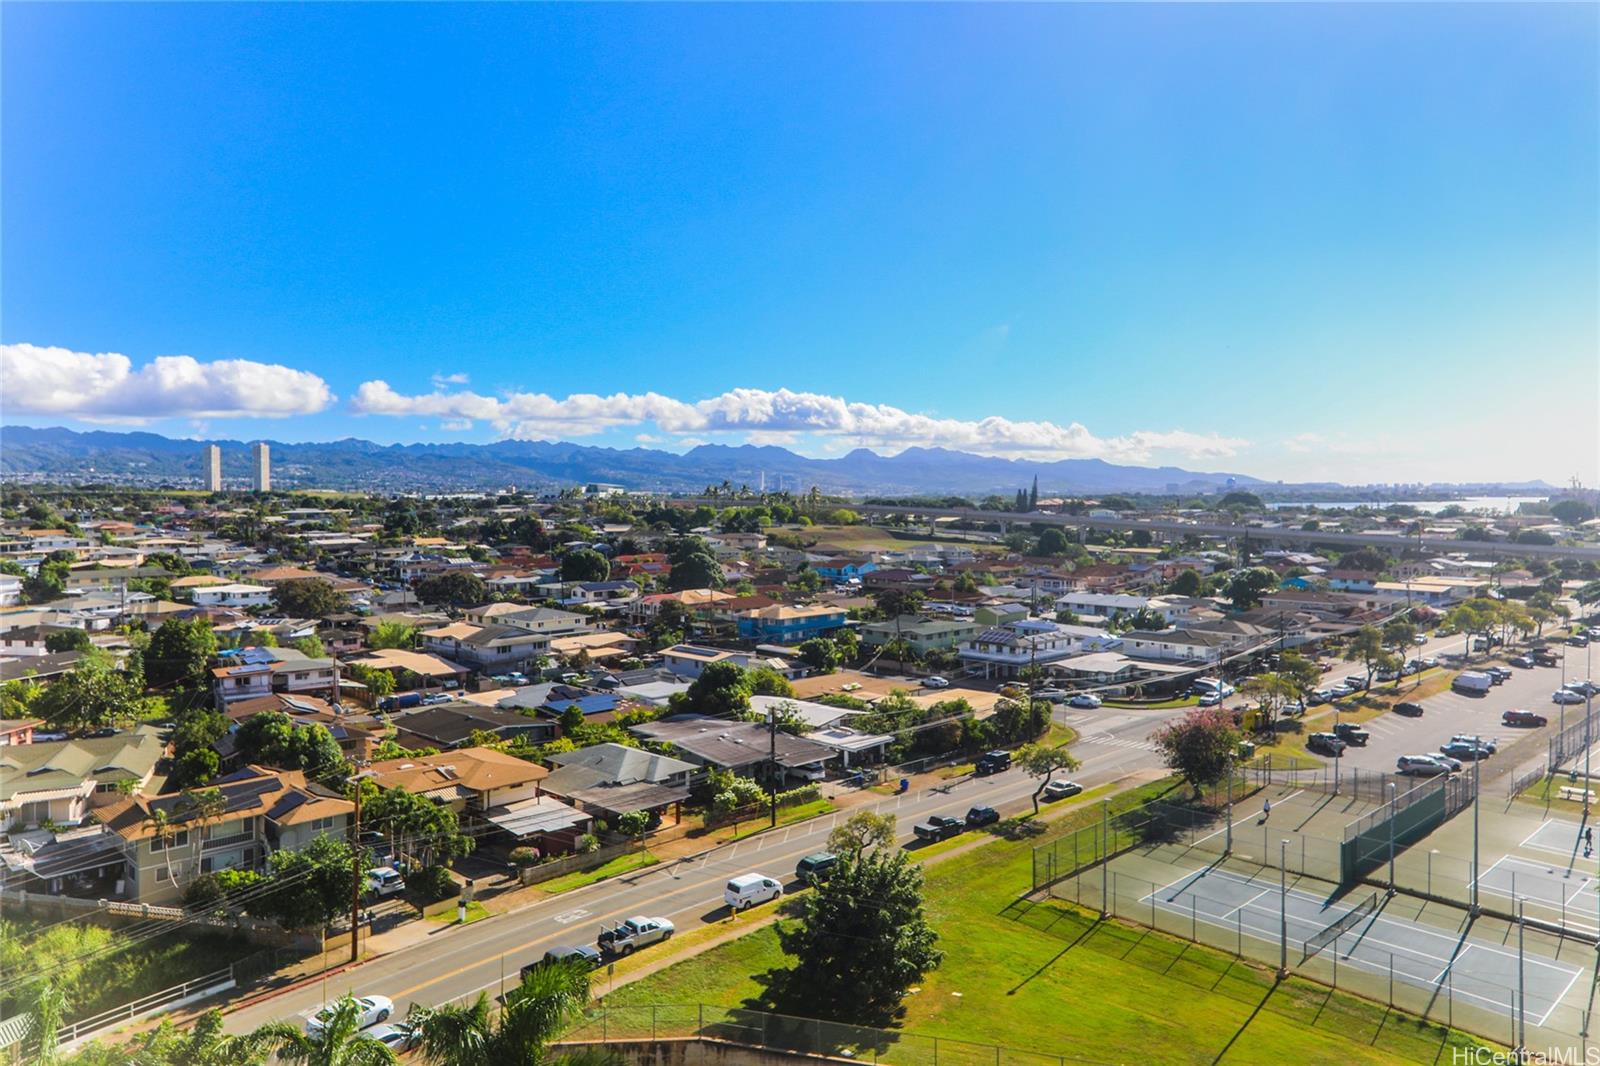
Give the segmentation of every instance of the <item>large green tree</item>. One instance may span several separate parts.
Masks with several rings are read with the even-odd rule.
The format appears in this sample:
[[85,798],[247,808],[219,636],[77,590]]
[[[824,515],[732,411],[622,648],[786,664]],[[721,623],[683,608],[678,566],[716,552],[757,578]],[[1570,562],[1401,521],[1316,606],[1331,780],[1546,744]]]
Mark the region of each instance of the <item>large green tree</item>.
[[1398,657],[1385,649],[1382,632],[1376,626],[1366,625],[1359,628],[1352,636],[1344,654],[1345,661],[1362,663],[1366,671],[1366,686],[1370,687],[1374,675],[1377,671],[1398,668]]
[[84,654],[75,669],[46,688],[32,703],[32,712],[54,728],[68,730],[92,729],[133,721],[141,716],[145,706],[142,679],[135,670],[118,668],[106,653],[91,651]]
[[923,914],[923,870],[903,853],[881,848],[843,856],[828,880],[798,898],[797,921],[779,927],[779,942],[795,963],[780,981],[795,994],[784,998],[805,1002],[808,1011],[825,1018],[864,1023],[880,1023],[891,1016],[909,990],[942,961],[937,936]]
[[519,985],[507,993],[503,1007],[496,1013],[483,993],[470,1003],[414,1009],[407,1019],[422,1036],[418,1055],[423,1061],[443,1066],[602,1066],[613,1059],[600,1051],[552,1055],[548,1047],[583,1010],[588,1003],[590,972],[580,964],[551,962],[526,970]]
[[697,537],[676,538],[667,545],[667,554],[671,569],[667,581],[667,588],[672,591],[701,588],[720,588],[726,583],[722,567],[705,541]]
[[1081,764],[1077,758],[1070,753],[1065,745],[1052,745],[1033,743],[1024,745],[1017,753],[1017,761],[1025,774],[1039,778],[1040,783],[1031,796],[1035,815],[1039,812],[1039,803],[1044,790],[1059,772],[1070,772],[1079,768]]
[[218,643],[209,618],[198,618],[186,620],[172,618],[162,623],[153,633],[143,658],[146,677],[150,686],[157,689],[182,689],[199,690],[207,687],[209,665],[218,652]]
[[273,1023],[258,1032],[278,1047],[278,1060],[296,1066],[385,1066],[399,1062],[396,1052],[385,1044],[365,1037],[361,1032],[361,1008],[352,995],[348,994],[328,1007],[322,1027],[312,1034],[287,1023]]
[[338,612],[345,607],[345,596],[334,589],[332,583],[319,578],[300,578],[279,583],[274,587],[272,595],[275,608],[284,615],[295,618],[319,619]]
[[333,836],[323,834],[315,837],[305,846],[296,850],[278,850],[269,857],[269,882],[248,906],[252,914],[273,919],[289,929],[303,929],[325,924],[337,915],[348,912],[357,879],[352,848],[349,844]]
[[241,723],[236,735],[236,747],[247,761],[279,769],[306,771],[308,777],[324,781],[343,772],[345,763],[339,744],[326,727],[319,723],[297,722],[283,712],[263,710]]
[[560,564],[560,576],[563,581],[574,582],[605,581],[610,575],[610,561],[601,553],[591,548],[584,548],[569,552],[562,556]]
[[1195,708],[1181,718],[1167,723],[1155,732],[1150,738],[1160,752],[1167,767],[1187,780],[1197,793],[1227,777],[1235,762],[1240,736],[1231,714],[1220,707]]
[[482,603],[487,598],[487,587],[481,578],[475,574],[464,570],[450,570],[443,573],[424,578],[415,583],[415,592],[419,599],[425,603],[461,607]]
[[1271,570],[1263,567],[1252,567],[1232,572],[1226,585],[1226,595],[1235,608],[1243,610],[1252,608],[1260,604],[1263,595],[1278,587],[1278,575]]
[[406,853],[418,856],[424,867],[460,857],[471,852],[475,840],[461,832],[456,812],[448,806],[404,789],[379,789],[365,781],[370,798],[365,799],[363,818],[364,824],[379,828]]
[[745,672],[735,664],[725,662],[708,665],[684,693],[674,694],[671,702],[674,710],[685,711],[732,719],[749,710],[750,687]]

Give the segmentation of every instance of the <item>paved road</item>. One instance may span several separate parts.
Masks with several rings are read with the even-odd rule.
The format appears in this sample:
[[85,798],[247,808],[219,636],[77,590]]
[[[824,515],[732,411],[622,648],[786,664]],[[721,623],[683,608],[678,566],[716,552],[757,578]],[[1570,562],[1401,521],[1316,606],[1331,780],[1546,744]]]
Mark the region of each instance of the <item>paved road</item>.
[[[514,984],[519,968],[558,944],[591,943],[601,926],[637,914],[670,917],[680,932],[728,919],[721,888],[730,876],[757,870],[788,881],[798,859],[819,849],[842,813],[770,832],[702,855],[569,892],[521,911],[484,919],[460,929],[442,925],[424,944],[367,962],[327,980],[234,1012],[228,1018],[228,1030],[239,1033],[276,1019],[299,1021],[345,991],[390,996],[402,1017],[411,1003],[442,1003],[486,989],[496,994],[503,979]],[[1074,778],[1088,787],[1108,782],[1134,770],[1158,766],[1160,760],[1146,738],[1157,725],[1178,713],[1112,710],[1084,711],[1061,708],[1055,716],[1080,731],[1074,750],[1084,765]],[[1014,811],[1024,809],[1038,782],[1015,769],[985,779],[961,778],[933,789],[884,799],[869,806],[896,816],[902,841],[911,839],[911,825],[932,813],[959,815],[978,802]]]

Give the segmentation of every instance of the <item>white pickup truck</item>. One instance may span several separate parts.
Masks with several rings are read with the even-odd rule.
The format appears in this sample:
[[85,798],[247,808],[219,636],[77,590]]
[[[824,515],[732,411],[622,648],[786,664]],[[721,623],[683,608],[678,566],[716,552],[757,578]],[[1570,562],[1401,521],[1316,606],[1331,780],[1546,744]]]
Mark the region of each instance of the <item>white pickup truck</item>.
[[624,955],[631,954],[635,949],[670,938],[675,930],[674,924],[667,918],[634,916],[614,927],[602,930],[598,937],[598,946],[602,952]]

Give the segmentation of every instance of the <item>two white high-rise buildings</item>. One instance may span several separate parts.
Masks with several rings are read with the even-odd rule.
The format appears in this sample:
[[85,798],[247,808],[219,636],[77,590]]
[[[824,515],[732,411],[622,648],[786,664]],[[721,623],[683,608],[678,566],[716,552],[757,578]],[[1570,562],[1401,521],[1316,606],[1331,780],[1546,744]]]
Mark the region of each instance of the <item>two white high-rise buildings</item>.
[[[257,442],[251,447],[252,465],[251,487],[254,492],[271,492],[270,448],[266,442]],[[204,478],[206,490],[210,492],[223,492],[222,467],[222,455],[220,445],[207,444],[204,451]]]

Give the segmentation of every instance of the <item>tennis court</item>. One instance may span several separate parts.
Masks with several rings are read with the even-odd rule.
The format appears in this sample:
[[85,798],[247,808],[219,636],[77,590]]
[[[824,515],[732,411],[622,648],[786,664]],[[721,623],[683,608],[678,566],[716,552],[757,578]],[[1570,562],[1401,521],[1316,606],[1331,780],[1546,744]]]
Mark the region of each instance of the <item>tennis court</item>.
[[1542,823],[1537,829],[1520,842],[1519,848],[1529,849],[1567,856],[1574,859],[1581,857],[1583,852],[1583,842],[1581,838],[1583,825],[1555,818]]
[[[1343,932],[1323,950],[1337,954],[1337,963],[1426,990],[1448,990],[1453,997],[1505,1016],[1511,991],[1518,985],[1518,956],[1515,950],[1404,920],[1385,917],[1380,909]],[[1359,892],[1337,901],[1290,888],[1280,901],[1280,887],[1275,876],[1248,877],[1218,867],[1188,874],[1156,890],[1140,903],[1185,919],[1277,943],[1286,924],[1291,965],[1303,960],[1308,941],[1314,952],[1317,935],[1365,897]],[[1526,1016],[1530,1025],[1543,1025],[1583,974],[1581,969],[1530,955],[1522,961],[1522,977],[1526,990]]]

